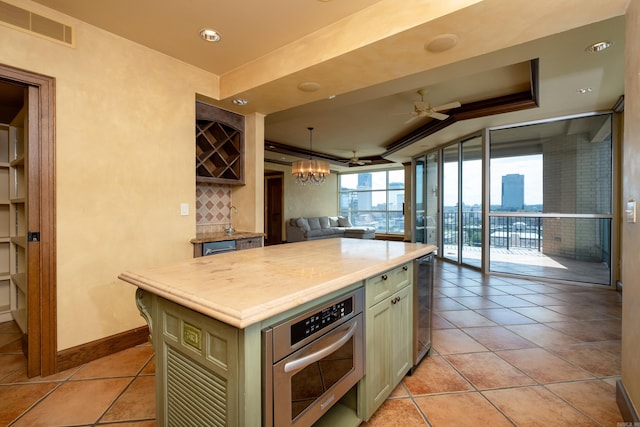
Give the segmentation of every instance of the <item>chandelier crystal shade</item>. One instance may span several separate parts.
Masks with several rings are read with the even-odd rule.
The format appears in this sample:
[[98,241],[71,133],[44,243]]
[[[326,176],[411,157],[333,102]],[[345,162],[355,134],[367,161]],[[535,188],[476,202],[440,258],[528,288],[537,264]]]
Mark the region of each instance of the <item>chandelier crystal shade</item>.
[[325,182],[326,176],[330,174],[330,166],[328,162],[323,160],[316,160],[312,159],[312,134],[313,128],[307,128],[310,132],[310,156],[309,160],[299,160],[292,163],[292,174],[295,178],[297,183],[301,185],[314,184],[319,185]]

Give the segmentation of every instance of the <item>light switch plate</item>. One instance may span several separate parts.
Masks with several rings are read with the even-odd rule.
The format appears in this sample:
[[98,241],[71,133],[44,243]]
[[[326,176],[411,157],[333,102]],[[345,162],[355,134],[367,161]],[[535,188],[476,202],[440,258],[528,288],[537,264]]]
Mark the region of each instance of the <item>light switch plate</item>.
[[626,210],[625,208],[626,217],[626,221],[629,223],[635,223],[636,221],[636,201],[633,199],[629,199],[626,204]]
[[189,204],[187,203],[181,203],[180,206],[180,215],[183,216],[188,216],[189,214]]

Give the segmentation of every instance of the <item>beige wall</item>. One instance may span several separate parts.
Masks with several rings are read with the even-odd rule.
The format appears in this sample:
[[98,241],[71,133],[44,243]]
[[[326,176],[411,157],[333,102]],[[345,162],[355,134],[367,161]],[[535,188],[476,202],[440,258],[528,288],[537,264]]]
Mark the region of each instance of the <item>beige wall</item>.
[[232,186],[232,203],[237,207],[238,211],[233,217],[233,226],[238,230],[260,232],[264,232],[264,194],[263,190],[264,174],[264,115],[257,113],[245,116],[245,186]]
[[[15,4],[72,25],[76,31],[77,46],[72,48],[15,30],[0,25],[0,60],[7,65],[51,76],[56,79],[56,133],[57,277],[58,351],[128,330],[145,324],[134,304],[134,288],[116,278],[123,271],[192,257],[192,248],[189,241],[195,234],[194,123],[196,93],[217,97],[218,77],[88,25],[24,0],[14,0]],[[180,216],[180,205],[183,201],[189,204],[190,216]]]
[[[334,216],[338,214],[338,178],[337,173],[333,172],[327,177],[327,181],[323,184],[318,186],[312,185],[303,186],[296,184],[295,180],[291,174],[291,167],[283,165],[266,162],[264,168],[270,170],[284,172],[284,212],[283,217],[285,222],[291,218],[319,216]],[[286,239],[286,229],[284,238]]]
[[[623,222],[621,231],[622,239],[622,273],[623,295],[622,336],[622,381],[635,408],[636,413],[640,413],[640,309],[640,265],[639,261],[640,247],[640,221],[634,224]],[[623,156],[622,200],[624,204],[630,198],[640,202],[640,54],[636,41],[640,39],[640,0],[631,0],[626,15],[625,90],[625,108]]]

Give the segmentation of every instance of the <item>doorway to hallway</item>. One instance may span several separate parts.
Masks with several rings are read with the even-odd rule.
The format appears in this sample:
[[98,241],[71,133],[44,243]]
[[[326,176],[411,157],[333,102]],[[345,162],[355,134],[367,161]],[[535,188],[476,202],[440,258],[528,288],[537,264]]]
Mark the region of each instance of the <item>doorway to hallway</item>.
[[265,172],[264,182],[265,194],[265,216],[264,220],[265,228],[265,245],[271,245],[283,243],[283,233],[284,191],[284,176],[282,172]]

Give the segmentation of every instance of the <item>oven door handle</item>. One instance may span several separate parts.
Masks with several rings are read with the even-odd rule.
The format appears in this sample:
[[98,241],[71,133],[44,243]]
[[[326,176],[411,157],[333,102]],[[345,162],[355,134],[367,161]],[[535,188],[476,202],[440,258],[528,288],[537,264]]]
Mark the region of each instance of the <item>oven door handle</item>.
[[335,338],[336,332],[333,333],[334,336],[330,337],[333,342],[319,350],[286,363],[284,366],[284,372],[288,373],[300,370],[313,363],[317,362],[338,349],[348,341],[354,334],[358,325],[358,321],[354,320],[353,324],[349,328],[343,335],[338,338]]

